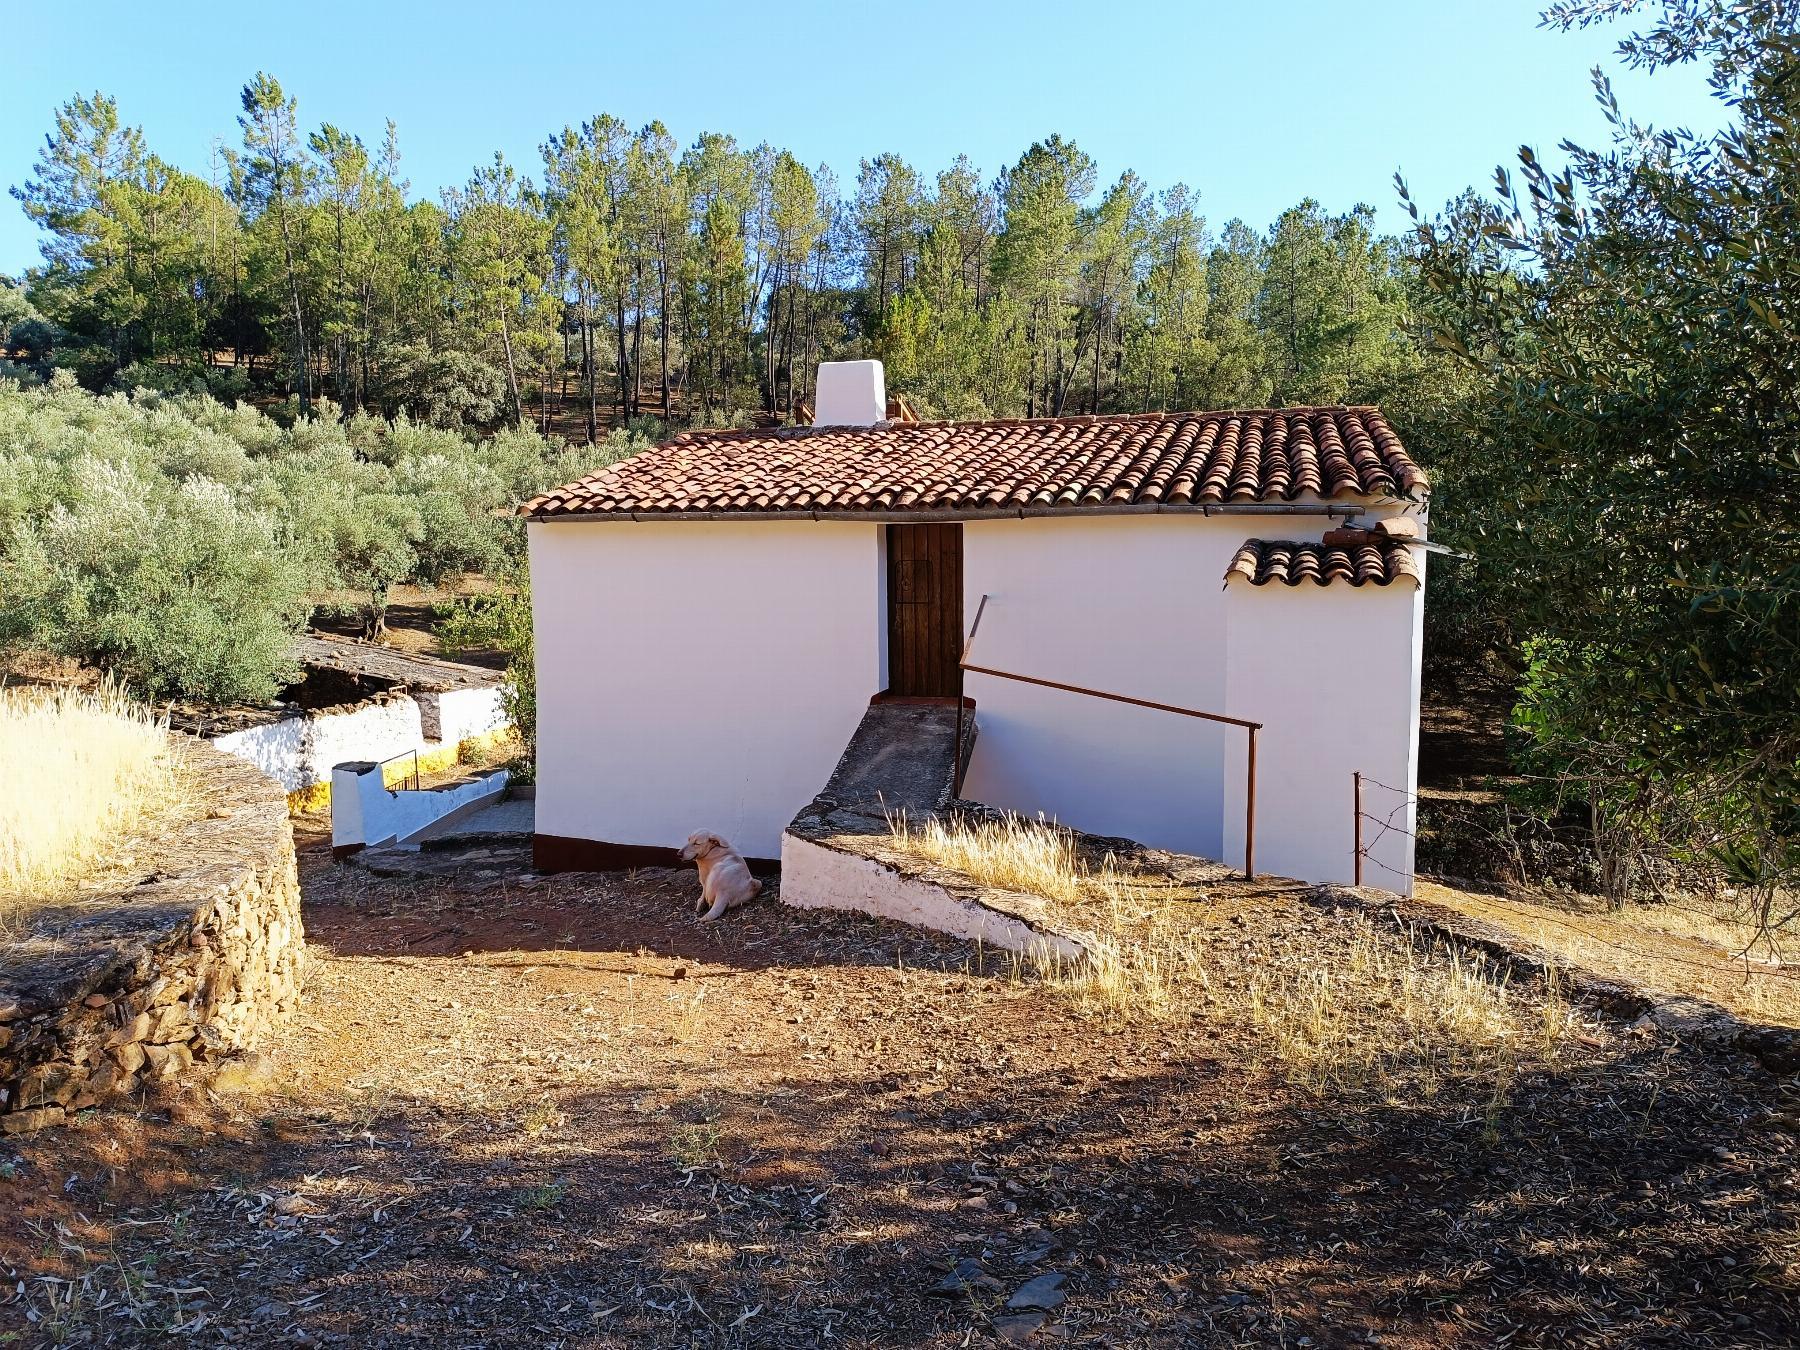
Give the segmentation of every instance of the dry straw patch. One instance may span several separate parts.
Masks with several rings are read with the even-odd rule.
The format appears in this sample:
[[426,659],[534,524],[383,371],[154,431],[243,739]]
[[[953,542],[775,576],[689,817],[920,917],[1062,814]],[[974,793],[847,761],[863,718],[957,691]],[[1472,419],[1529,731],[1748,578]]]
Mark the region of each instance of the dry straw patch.
[[1358,916],[1339,959],[1253,975],[1249,985],[1249,1012],[1289,1082],[1317,1096],[1345,1092],[1434,1096],[1447,1085],[1492,1078],[1498,1099],[1521,1068],[1553,1060],[1568,1023],[1568,1010],[1553,981],[1538,1000],[1521,999],[1479,958],[1454,949],[1425,950]]
[[1455,950],[1423,950],[1413,938],[1358,915],[1326,943],[1300,943],[1267,951],[1245,983],[1241,955],[1221,949],[1216,929],[1196,921],[1192,893],[1161,875],[1124,871],[1110,854],[1096,862],[1083,858],[1075,834],[1049,823],[1009,816],[998,822],[936,819],[914,826],[900,818],[890,823],[898,845],[988,885],[1040,895],[1054,901],[1060,918],[1081,929],[1088,955],[1072,962],[1047,953],[1024,965],[1083,1012],[1111,1027],[1189,1014],[1222,998],[1243,1009],[1263,1038],[1269,1063],[1314,1096],[1345,1092],[1433,1096],[1452,1082],[1493,1082],[1496,1108],[1521,1069],[1553,1060],[1568,1020],[1568,1007],[1553,986],[1539,997],[1522,997],[1479,958]]
[[110,842],[171,805],[178,795],[175,762],[166,722],[110,685],[95,691],[31,688],[0,689],[0,761],[8,770],[0,779],[0,927],[23,918],[27,905],[56,896],[80,879]]
[[988,886],[1041,896],[1055,903],[1069,922],[1083,930],[1087,956],[1073,962],[1044,949],[1032,957],[1033,972],[1082,1011],[1112,1026],[1167,1017],[1210,986],[1204,967],[1204,935],[1181,921],[1178,906],[1193,896],[1164,877],[1126,872],[1110,854],[1094,864],[1082,856],[1073,833],[1048,822],[1009,815],[998,821],[932,820],[916,826],[899,816],[889,823],[899,846]]

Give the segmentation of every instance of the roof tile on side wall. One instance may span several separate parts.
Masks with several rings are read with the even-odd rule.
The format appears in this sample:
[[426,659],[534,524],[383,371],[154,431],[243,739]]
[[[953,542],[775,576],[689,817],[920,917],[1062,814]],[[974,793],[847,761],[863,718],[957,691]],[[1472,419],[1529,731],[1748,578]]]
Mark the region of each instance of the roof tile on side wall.
[[1415,496],[1428,488],[1427,479],[1376,407],[1335,407],[1069,417],[1030,420],[689,432],[526,503],[520,513],[535,518],[607,514],[882,512],[1035,512],[1127,507],[1157,508],[1317,498]]
[[1226,585],[1236,578],[1260,587],[1276,581],[1291,587],[1310,582],[1322,586],[1341,580],[1353,586],[1369,585],[1384,586],[1408,579],[1415,588],[1423,581],[1409,544],[1373,537],[1367,542],[1334,546],[1321,543],[1248,539],[1235,555],[1225,573]]

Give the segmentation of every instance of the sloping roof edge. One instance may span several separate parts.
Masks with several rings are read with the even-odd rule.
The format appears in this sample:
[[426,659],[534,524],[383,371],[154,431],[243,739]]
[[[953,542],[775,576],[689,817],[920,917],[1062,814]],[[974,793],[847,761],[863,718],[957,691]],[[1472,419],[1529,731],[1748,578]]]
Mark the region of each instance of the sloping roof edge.
[[1422,575],[1408,543],[1371,536],[1370,542],[1334,546],[1316,542],[1249,539],[1238,549],[1223,575],[1226,586],[1238,579],[1258,587],[1278,582],[1290,588],[1309,582],[1323,587],[1341,581],[1353,586],[1386,586],[1410,581],[1414,589],[1422,585]]

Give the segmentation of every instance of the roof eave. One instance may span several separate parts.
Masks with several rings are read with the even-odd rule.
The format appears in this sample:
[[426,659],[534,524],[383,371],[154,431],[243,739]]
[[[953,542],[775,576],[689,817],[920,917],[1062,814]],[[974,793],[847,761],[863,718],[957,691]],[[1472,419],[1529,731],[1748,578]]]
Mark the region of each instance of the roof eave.
[[1115,503],[1074,506],[1020,506],[1003,508],[900,510],[681,511],[677,512],[590,510],[524,514],[528,524],[568,521],[613,522],[701,521],[839,521],[873,523],[941,523],[984,520],[1054,518],[1079,519],[1101,516],[1169,515],[1229,516],[1234,515],[1318,516],[1353,520],[1380,506],[1406,502],[1406,498],[1347,496],[1308,502],[1146,503]]

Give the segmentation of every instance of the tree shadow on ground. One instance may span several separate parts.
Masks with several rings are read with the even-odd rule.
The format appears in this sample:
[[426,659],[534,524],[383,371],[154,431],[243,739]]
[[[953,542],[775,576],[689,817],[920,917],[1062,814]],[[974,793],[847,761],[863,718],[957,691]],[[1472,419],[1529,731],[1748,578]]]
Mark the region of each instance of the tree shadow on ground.
[[[342,877],[311,892],[314,936],[329,951],[307,1017],[366,1017],[363,1039],[325,1057],[337,1075],[328,1093],[271,1097],[222,1121],[217,1108],[177,1103],[168,1122],[103,1112],[62,1140],[27,1145],[13,1199],[30,1235],[0,1249],[27,1293],[0,1296],[0,1324],[48,1342],[130,1344],[182,1332],[238,1342],[352,1345],[955,1346],[1026,1330],[1003,1305],[1035,1275],[1067,1279],[1035,1342],[1106,1345],[1791,1344],[1800,1333],[1790,1254],[1795,1239],[1790,1134],[1755,1127],[1782,1087],[1757,1068],[1628,1035],[1578,1037],[1538,1070],[1376,1095],[1315,1097],[1287,1083],[1238,1005],[1109,1032],[1013,969],[961,944],[851,916],[751,906],[729,928],[697,929],[686,918],[692,875],[557,880],[513,904],[505,881],[432,896]],[[1329,917],[1297,911],[1274,920],[1288,934]],[[442,955],[419,955],[433,921]],[[380,1004],[373,971],[398,979]]]
[[[282,1120],[237,1142],[209,1141],[207,1171],[113,1232],[114,1297],[128,1297],[132,1280],[191,1291],[186,1314],[332,1344],[949,1345],[992,1331],[1008,1297],[1032,1276],[1055,1270],[1069,1281],[1054,1323],[1081,1343],[1110,1344],[1445,1344],[1789,1344],[1800,1331],[1784,1248],[1794,1240],[1778,1137],[1743,1132],[1744,1104],[1720,1073],[1646,1046],[1521,1079],[1500,1107],[1463,1094],[1412,1103],[1298,1100],[1243,1064],[1234,1047],[1215,1057],[1149,1072],[996,1071],[966,1077],[869,1065],[675,1095],[657,1078],[547,1095],[545,1108],[500,1117],[379,1103],[364,1117]],[[101,1308],[90,1323],[111,1344],[141,1333]],[[150,1294],[145,1339],[168,1328],[169,1303]],[[963,1259],[968,1296],[932,1292]]]

